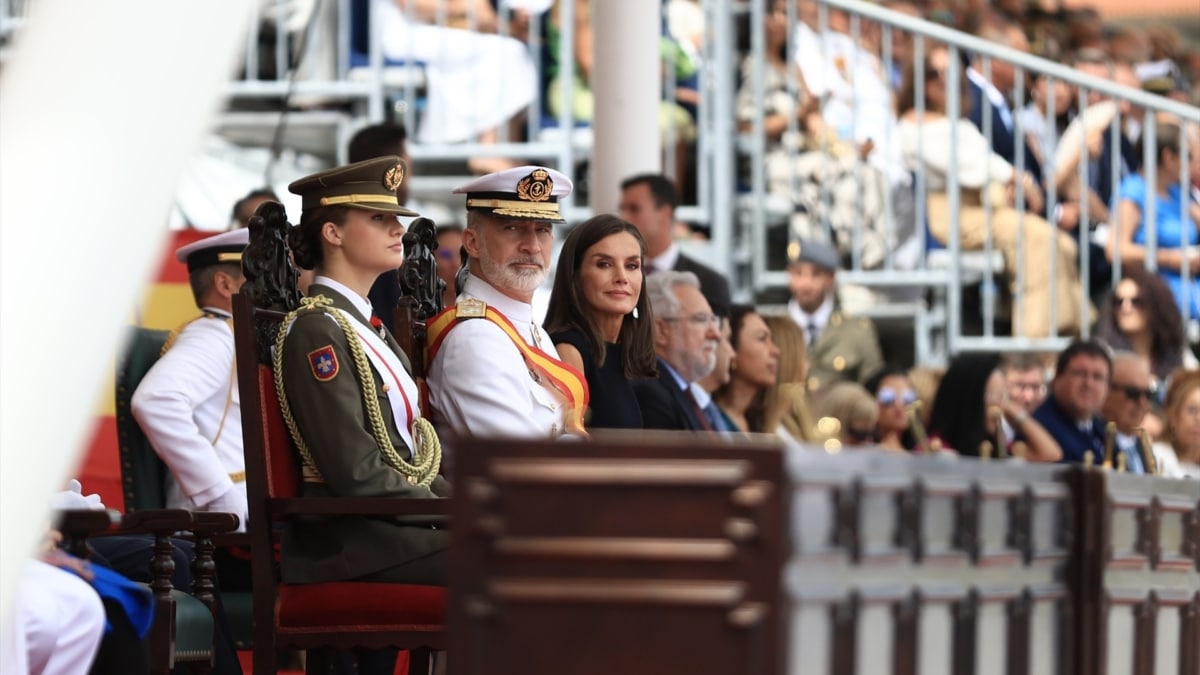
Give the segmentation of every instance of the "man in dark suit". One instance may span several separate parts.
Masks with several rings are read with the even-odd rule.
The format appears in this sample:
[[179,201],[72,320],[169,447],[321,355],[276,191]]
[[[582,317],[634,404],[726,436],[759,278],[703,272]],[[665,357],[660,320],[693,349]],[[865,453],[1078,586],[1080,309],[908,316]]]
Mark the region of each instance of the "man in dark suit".
[[1059,354],[1050,393],[1042,404],[1033,412],[1033,418],[1046,429],[1062,449],[1064,462],[1081,462],[1089,451],[1097,465],[1103,461],[1105,442],[1105,423],[1100,414],[1108,393],[1112,363],[1108,349],[1101,341],[1091,339],[1074,341]]
[[[981,59],[977,59],[967,71],[969,104],[970,108],[967,114],[972,123],[986,136],[988,132],[984,121],[989,116],[991,146],[994,152],[1016,167],[1018,146],[1024,154],[1024,167],[1034,178],[1038,184],[1042,184],[1041,166],[1025,140],[1016,136],[1015,116],[1008,98],[1015,84],[1015,68],[1013,64],[992,59],[990,65],[990,80],[984,75],[985,69]],[[984,25],[979,32],[979,37],[1025,52],[1029,50],[1028,41],[1019,25],[1008,21],[995,21]]]
[[620,216],[638,228],[646,242],[646,274],[671,270],[691,272],[698,278],[701,291],[714,313],[723,316],[728,315],[731,299],[728,281],[717,271],[682,253],[673,236],[675,224],[675,210],[679,203],[679,196],[674,183],[666,176],[659,174],[641,174],[625,179],[621,185]]
[[714,431],[691,392],[691,384],[707,376],[715,367],[720,336],[718,320],[700,289],[700,283],[694,273],[667,271],[648,278],[645,288],[654,318],[654,342],[657,355],[658,378],[635,381],[634,388],[646,428],[692,431]]

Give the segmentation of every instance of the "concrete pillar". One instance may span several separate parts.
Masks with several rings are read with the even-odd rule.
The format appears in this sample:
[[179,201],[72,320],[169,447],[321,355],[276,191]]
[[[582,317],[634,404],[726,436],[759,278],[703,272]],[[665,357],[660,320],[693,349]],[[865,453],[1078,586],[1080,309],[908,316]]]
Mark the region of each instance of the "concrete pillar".
[[594,139],[590,183],[590,205],[594,213],[616,212],[619,202],[619,183],[623,178],[636,173],[661,171],[661,140],[658,123],[658,113],[661,89],[659,46],[661,19],[660,1],[652,0],[592,0],[591,5],[595,52],[592,85],[595,96]]

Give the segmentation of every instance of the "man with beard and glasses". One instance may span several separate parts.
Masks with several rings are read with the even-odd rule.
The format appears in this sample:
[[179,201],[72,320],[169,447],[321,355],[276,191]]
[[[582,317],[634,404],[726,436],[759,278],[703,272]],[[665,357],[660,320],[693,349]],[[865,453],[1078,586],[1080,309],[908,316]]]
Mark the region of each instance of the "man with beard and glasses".
[[584,434],[581,418],[589,397],[583,375],[560,361],[556,348],[536,319],[531,304],[535,291],[548,275],[554,238],[553,223],[563,223],[557,200],[570,194],[573,183],[558,170],[528,165],[486,175],[453,191],[466,196],[467,222],[461,242],[467,253],[467,275],[456,305],[445,310],[428,324],[428,396],[438,430],[481,436],[542,437],[554,438],[564,433]]

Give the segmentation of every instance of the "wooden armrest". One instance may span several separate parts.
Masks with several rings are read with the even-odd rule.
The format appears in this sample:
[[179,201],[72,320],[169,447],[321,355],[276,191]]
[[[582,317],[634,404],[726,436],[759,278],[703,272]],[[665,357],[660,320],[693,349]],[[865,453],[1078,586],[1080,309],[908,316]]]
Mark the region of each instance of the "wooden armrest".
[[121,522],[120,515],[106,510],[84,509],[58,511],[55,520],[58,530],[66,536],[70,535],[87,537],[107,532]]
[[281,498],[268,500],[268,512],[274,516],[319,515],[406,516],[440,516],[449,515],[451,502],[447,499],[422,499],[379,497],[318,497],[316,498]]
[[216,533],[212,536],[212,540],[215,546],[219,548],[223,548],[238,547],[247,548],[251,547],[251,536],[246,532],[231,532]]
[[126,514],[121,521],[121,531],[126,532],[140,531],[154,534],[165,533],[171,533],[190,529],[193,523],[193,514],[189,511],[181,509],[157,509],[138,511]]
[[240,520],[237,514],[217,512],[192,512],[192,523],[190,528],[194,533],[215,534],[232,532],[238,528]]

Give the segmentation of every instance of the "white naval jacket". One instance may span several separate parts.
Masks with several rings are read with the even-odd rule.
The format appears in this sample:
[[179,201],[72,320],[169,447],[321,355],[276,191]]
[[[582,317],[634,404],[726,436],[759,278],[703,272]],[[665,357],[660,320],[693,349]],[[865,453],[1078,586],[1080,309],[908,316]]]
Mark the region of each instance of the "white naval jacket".
[[[461,434],[504,437],[556,438],[563,432],[565,407],[560,396],[549,383],[535,381],[520,351],[502,329],[485,319],[461,320],[449,333],[429,365],[427,380],[430,404],[437,427]],[[509,298],[480,278],[469,274],[459,299],[469,297],[481,300],[497,310],[509,320],[529,345],[537,347],[555,359],[559,358],[556,348],[543,328],[536,322],[531,305]]]
[[[234,365],[234,338],[231,323],[224,318],[205,316],[191,322],[178,333],[173,344],[147,373],[135,391],[132,401],[132,412],[154,448],[171,472],[167,480],[167,507],[201,510],[233,488],[245,492],[243,438],[239,396]],[[227,316],[225,312],[205,307],[206,312]],[[230,474],[241,474],[237,482]]]

